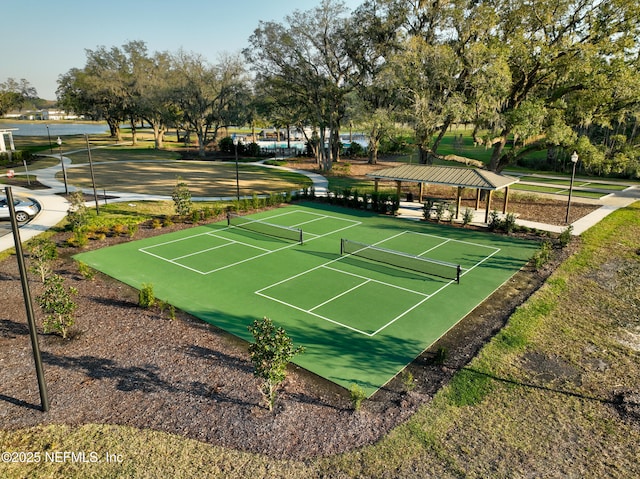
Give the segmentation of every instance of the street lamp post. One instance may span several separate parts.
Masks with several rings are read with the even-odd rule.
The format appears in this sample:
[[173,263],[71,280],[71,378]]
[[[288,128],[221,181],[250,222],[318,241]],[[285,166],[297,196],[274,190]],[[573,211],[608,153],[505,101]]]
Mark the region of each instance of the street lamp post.
[[59,147],[61,165],[63,174],[65,189],[65,194],[69,195],[68,194],[68,186],[67,181],[66,170],[64,164],[61,145],[62,145],[62,141],[60,137],[58,137],[56,141]]
[[235,151],[235,157],[236,179],[236,193],[238,204],[240,200],[239,178],[238,159],[238,139],[234,134],[233,138],[233,142]]
[[572,175],[570,185],[569,196],[567,206],[567,210],[566,214],[565,223],[568,224],[569,222],[569,218],[571,202],[573,186],[575,175],[576,167],[579,157],[575,150],[571,156],[571,160],[573,164]]
[[50,149],[50,154],[53,154],[52,147],[51,138],[50,134],[49,125],[48,124],[44,125],[46,126],[48,138]]

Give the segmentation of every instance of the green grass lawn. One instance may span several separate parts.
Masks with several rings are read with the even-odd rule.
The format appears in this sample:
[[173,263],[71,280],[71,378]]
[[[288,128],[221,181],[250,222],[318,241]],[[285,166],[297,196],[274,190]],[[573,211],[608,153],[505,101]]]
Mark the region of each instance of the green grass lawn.
[[[520,184],[515,184],[510,187],[514,190],[554,194],[568,196],[570,192],[568,188],[564,189],[551,186],[530,185]],[[574,189],[572,195],[576,196],[596,199],[601,198],[604,194],[602,193],[586,191]]]

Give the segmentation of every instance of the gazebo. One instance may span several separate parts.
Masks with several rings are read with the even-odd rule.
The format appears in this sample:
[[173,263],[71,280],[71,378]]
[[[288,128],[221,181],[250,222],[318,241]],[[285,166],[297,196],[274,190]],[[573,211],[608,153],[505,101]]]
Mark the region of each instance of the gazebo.
[[395,181],[398,195],[400,195],[402,182],[420,183],[420,202],[423,202],[424,186],[430,184],[457,187],[456,218],[458,218],[461,203],[462,189],[471,188],[477,190],[476,197],[476,208],[479,210],[481,191],[487,191],[486,204],[485,223],[488,222],[493,191],[505,189],[505,199],[502,213],[506,213],[508,202],[509,186],[519,181],[518,178],[499,174],[485,170],[476,168],[424,165],[406,165],[383,169],[367,174],[367,176],[375,179],[375,190],[378,191],[379,181]]

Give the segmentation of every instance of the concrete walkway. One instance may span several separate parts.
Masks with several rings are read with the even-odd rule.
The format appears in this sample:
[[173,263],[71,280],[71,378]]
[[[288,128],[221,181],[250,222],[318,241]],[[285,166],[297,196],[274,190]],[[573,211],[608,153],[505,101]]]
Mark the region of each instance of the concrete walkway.
[[[613,212],[620,208],[628,206],[636,201],[640,201],[640,186],[633,186],[619,192],[615,192],[605,196],[597,200],[581,198],[572,199],[572,204],[584,203],[600,205],[600,207],[587,215],[572,223],[572,234],[578,236]],[[417,220],[423,217],[422,205],[418,203],[401,202],[398,217]],[[566,229],[566,226],[561,226],[542,223],[519,219],[516,219],[516,224],[527,227],[549,232],[560,233]],[[474,210],[474,216],[471,224],[482,226],[487,226],[484,222],[486,211],[483,209],[479,210]],[[563,196],[546,194],[545,196],[567,201],[567,198]]]
[[[54,226],[64,219],[69,206],[67,200],[61,195],[65,190],[64,183],[55,178],[60,171],[60,165],[35,171],[30,174],[37,177],[40,183],[49,187],[48,189],[33,190],[17,187],[12,187],[13,196],[27,196],[36,199],[43,207],[39,215],[28,223],[20,227],[20,239],[24,242]],[[575,199],[575,203],[586,202],[601,205],[598,209],[573,223],[573,235],[579,235],[614,211],[640,200],[640,186],[634,186],[622,191],[612,193],[597,200]],[[258,163],[247,163],[269,168],[292,171],[308,177],[312,180],[316,196],[326,196],[328,189],[328,181],[325,177],[312,172]],[[106,195],[113,197],[106,202],[130,202],[150,200],[171,200],[170,196],[147,195],[140,193],[129,193],[114,191],[106,191]],[[417,221],[423,217],[422,205],[418,203],[401,202],[398,217]],[[560,233],[567,227],[516,219],[517,224],[545,231]],[[13,235],[9,233],[0,237],[0,252],[14,247]],[[472,224],[484,225],[485,210],[476,210]],[[236,197],[194,197],[192,201],[209,201],[232,200]],[[63,157],[67,169],[86,165],[73,165],[70,159]],[[92,195],[93,189],[83,189],[84,193]],[[94,201],[86,202],[88,207],[94,206]],[[69,186],[69,192],[77,191],[75,187]],[[59,158],[56,154],[51,156]]]

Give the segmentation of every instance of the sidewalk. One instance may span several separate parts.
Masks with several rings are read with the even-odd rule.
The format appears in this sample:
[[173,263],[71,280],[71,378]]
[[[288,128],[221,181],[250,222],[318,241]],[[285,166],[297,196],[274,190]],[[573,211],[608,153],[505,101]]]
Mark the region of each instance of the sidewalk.
[[[21,242],[25,242],[59,223],[66,215],[69,205],[68,201],[59,193],[65,192],[64,183],[57,180],[55,176],[60,170],[60,165],[32,172],[40,183],[50,188],[43,190],[33,190],[17,187],[11,187],[15,196],[29,196],[40,202],[42,209],[38,216],[28,223],[20,227]],[[623,191],[610,194],[598,200],[584,200],[584,201],[601,205],[598,209],[573,223],[573,235],[579,235],[619,208],[625,207],[640,199],[640,186],[633,186]],[[252,163],[267,168],[287,170],[307,176],[312,180],[316,196],[326,196],[328,189],[328,179],[316,173],[278,166],[266,165],[261,162]],[[171,200],[170,196],[163,196],[107,191],[105,195],[115,197],[106,201],[111,202],[129,202],[149,200]],[[414,202],[401,202],[398,217],[411,220],[419,220],[423,217],[422,204]],[[555,233],[561,233],[566,227],[517,219],[516,224]],[[0,252],[14,247],[14,236],[10,233],[0,237]],[[485,210],[475,210],[472,224],[484,226]],[[194,197],[192,201],[207,201],[232,200],[236,197]],[[69,158],[64,158],[65,168],[74,168]],[[84,193],[92,195],[93,189],[83,189]],[[77,191],[75,187],[69,186],[69,192]],[[89,206],[94,205],[92,201],[85,203]],[[575,199],[577,204],[582,199]]]
[[[615,192],[603,197],[599,200],[577,199],[572,202],[577,203],[583,202],[600,205],[598,209],[572,223],[572,234],[578,236],[613,212],[620,208],[628,206],[636,201],[640,201],[640,186],[634,186],[619,192]],[[401,202],[398,217],[413,220],[419,220],[423,218],[423,212],[421,203],[409,202]],[[516,219],[516,224],[544,231],[556,233],[560,233],[566,229],[566,226],[561,226],[542,223],[519,219]],[[479,210],[474,210],[474,216],[471,224],[481,226],[487,226],[484,222],[486,211],[483,209]],[[566,200],[565,196],[561,196],[562,200]],[[556,195],[547,195],[552,196],[559,197]]]

